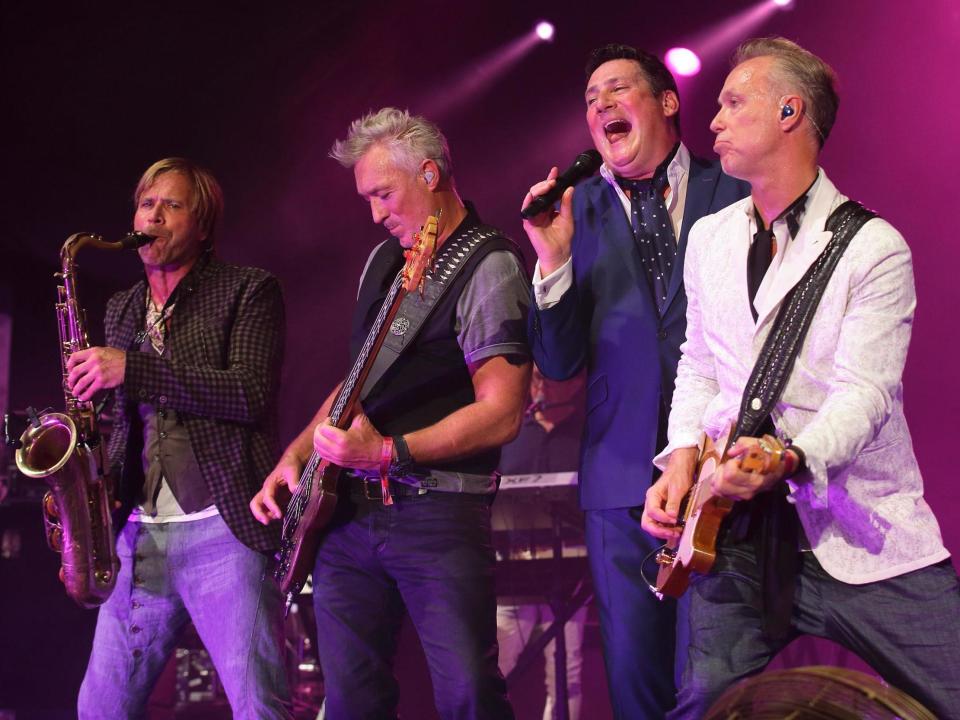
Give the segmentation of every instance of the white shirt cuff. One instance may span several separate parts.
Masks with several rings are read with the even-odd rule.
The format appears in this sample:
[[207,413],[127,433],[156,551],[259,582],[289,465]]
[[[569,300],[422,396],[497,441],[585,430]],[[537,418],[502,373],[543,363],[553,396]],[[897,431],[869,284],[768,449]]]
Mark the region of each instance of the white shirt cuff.
[[653,464],[662,471],[666,470],[670,456],[674,450],[693,447],[701,449],[701,445],[702,433],[694,433],[680,436],[666,446],[653,460]]
[[557,304],[573,284],[572,256],[562,265],[545,278],[541,277],[539,259],[535,266],[532,281],[535,299],[538,309],[547,309]]

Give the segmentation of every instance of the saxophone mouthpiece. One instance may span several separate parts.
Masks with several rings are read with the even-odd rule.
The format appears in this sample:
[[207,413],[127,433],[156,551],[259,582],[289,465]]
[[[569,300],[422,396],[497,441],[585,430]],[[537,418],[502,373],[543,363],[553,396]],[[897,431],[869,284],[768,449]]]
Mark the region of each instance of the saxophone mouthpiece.
[[136,249],[145,245],[151,242],[155,239],[154,237],[138,231],[133,231],[123,238],[120,242],[124,250],[125,249]]

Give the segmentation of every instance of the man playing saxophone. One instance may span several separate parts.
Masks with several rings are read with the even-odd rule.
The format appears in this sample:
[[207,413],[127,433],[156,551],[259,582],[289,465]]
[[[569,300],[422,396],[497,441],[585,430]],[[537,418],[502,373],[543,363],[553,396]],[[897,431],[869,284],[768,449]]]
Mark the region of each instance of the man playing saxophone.
[[80,400],[89,400],[100,390],[114,389],[114,426],[107,450],[121,506],[117,550],[121,566],[115,590],[100,610],[92,652],[79,697],[79,718],[139,717],[182,628],[192,620],[214,663],[236,718],[288,718],[288,687],[283,664],[281,599],[275,583],[263,582],[268,554],[278,546],[278,529],[259,525],[246,508],[276,458],[276,400],[283,352],[284,308],[278,280],[261,269],[223,264],[213,252],[213,238],[223,207],[221,188],[210,172],[183,158],[166,158],[148,167],[136,187],[134,228],[155,238],[138,250],[146,278],[110,298],[106,313],[106,346],[77,351],[68,359],[68,386]]

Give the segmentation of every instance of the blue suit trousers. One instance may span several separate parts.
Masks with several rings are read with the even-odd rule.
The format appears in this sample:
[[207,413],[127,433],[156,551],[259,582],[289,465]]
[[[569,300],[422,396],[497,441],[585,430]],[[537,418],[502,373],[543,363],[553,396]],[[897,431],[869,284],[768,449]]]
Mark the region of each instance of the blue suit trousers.
[[682,636],[678,641],[676,628],[686,628],[686,604],[669,599],[659,600],[649,588],[641,571],[643,567],[649,579],[655,580],[656,568],[653,556],[662,543],[643,531],[639,522],[641,508],[586,510],[586,540],[602,634],[604,658],[613,715],[618,720],[656,720],[664,718],[675,703],[675,684],[678,668],[682,668],[685,652],[679,652],[681,661],[677,662],[677,647],[685,651],[686,643]]

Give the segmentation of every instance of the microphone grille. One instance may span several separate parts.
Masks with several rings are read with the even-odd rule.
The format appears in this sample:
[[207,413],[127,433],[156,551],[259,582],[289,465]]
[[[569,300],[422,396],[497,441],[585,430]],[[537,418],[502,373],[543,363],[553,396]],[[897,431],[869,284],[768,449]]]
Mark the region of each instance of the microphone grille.
[[591,174],[597,170],[602,163],[602,158],[599,152],[595,148],[591,148],[584,151],[577,156],[576,164],[582,166],[585,170]]

